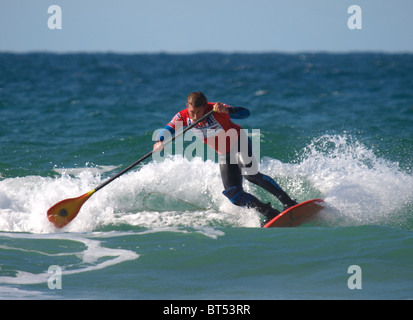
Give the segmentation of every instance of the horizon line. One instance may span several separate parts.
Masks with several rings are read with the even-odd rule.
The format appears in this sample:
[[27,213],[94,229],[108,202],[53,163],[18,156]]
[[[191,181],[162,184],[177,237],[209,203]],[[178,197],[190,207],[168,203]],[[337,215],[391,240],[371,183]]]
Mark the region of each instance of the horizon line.
[[312,54],[338,54],[336,55],[346,54],[413,54],[413,51],[405,50],[376,50],[372,49],[362,50],[321,50],[282,50],[211,50],[177,51],[170,50],[138,51],[110,50],[65,50],[65,51],[41,49],[37,50],[4,50],[0,49],[0,54],[54,54],[58,55],[71,54],[105,54],[128,55],[186,55],[209,54],[236,55],[237,54],[278,54],[289,55]]

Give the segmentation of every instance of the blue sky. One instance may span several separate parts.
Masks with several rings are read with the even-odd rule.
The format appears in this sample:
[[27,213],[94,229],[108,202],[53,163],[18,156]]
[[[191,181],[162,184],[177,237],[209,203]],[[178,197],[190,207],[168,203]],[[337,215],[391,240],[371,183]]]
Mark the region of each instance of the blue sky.
[[[26,52],[31,51],[75,52],[85,51],[90,52],[169,52],[174,53],[208,51],[235,52],[275,52],[326,51],[335,52],[366,51],[413,52],[413,0],[233,0],[33,0],[0,0],[0,51]],[[49,30],[47,22],[51,15],[47,11],[50,5],[59,5],[62,10],[62,29]],[[355,4],[361,7],[362,30],[349,30],[347,20],[352,16],[347,11],[348,7]]]

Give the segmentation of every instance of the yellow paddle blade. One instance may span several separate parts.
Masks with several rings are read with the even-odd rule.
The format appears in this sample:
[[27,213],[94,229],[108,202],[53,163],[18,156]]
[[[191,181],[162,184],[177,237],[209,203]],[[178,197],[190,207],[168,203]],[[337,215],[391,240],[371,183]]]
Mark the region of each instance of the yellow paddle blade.
[[67,199],[59,202],[50,208],[47,212],[47,216],[50,222],[54,224],[55,227],[60,228],[64,227],[76,217],[79,211],[82,206],[90,197],[96,190],[93,190],[79,197]]

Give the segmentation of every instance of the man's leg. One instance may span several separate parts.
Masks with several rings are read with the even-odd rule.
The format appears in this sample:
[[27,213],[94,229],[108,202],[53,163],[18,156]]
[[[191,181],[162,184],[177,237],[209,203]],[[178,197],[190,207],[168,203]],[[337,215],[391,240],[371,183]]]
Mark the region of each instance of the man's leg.
[[223,194],[234,204],[242,207],[253,208],[257,210],[266,217],[267,221],[271,219],[280,213],[279,211],[271,207],[270,203],[265,204],[258,199],[254,196],[244,191],[242,185],[243,180],[239,166],[236,164],[231,164],[224,161],[220,161],[220,169],[221,175],[225,190],[224,189]]
[[258,211],[265,216],[267,222],[280,213],[279,211],[271,207],[270,203],[265,204],[259,200],[259,199],[243,190],[242,186],[234,186],[222,192],[232,203],[238,206],[256,209]]
[[258,163],[253,153],[252,144],[251,140],[244,134],[240,134],[239,142],[239,146],[237,156],[237,161],[241,171],[241,173],[248,181],[257,185],[274,195],[283,205],[285,209],[297,204],[294,200],[292,200],[284,190],[270,177],[259,172]]
[[292,200],[286,192],[270,177],[259,172],[254,175],[245,175],[244,177],[249,181],[261,187],[272,194],[277,197],[284,207],[286,209],[297,204],[294,200]]

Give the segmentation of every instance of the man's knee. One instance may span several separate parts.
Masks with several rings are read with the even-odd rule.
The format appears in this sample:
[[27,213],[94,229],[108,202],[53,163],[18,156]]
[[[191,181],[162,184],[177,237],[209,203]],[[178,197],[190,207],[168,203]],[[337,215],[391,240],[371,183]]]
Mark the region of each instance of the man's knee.
[[258,174],[250,175],[245,175],[244,178],[248,181],[254,184],[259,185],[259,182],[263,179],[261,178],[262,174],[260,173],[256,173]]

